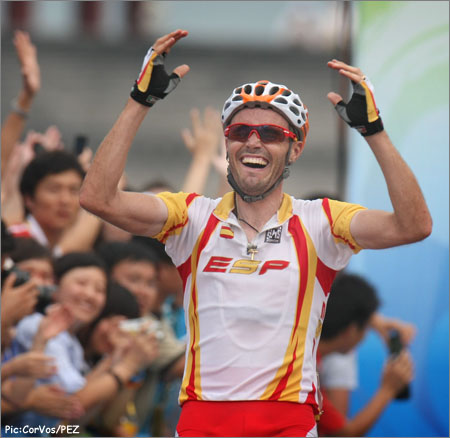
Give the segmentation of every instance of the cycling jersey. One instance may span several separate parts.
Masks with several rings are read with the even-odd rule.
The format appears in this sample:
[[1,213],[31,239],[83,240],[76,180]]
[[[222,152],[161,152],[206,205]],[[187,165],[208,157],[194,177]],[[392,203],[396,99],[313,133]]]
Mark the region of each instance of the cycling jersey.
[[284,193],[280,209],[250,243],[234,213],[234,192],[228,193],[221,199],[214,200],[194,194],[165,192],[158,195],[168,207],[168,218],[162,230],[156,237],[166,245],[166,250],[179,270],[184,286],[184,301],[187,336],[186,364],[180,395],[180,404],[190,400],[221,401],[256,400],[284,401],[310,404],[318,412],[316,365],[316,352],[331,284],[337,272],[346,266],[352,254],[361,250],[350,233],[350,222],[354,214],[362,210],[361,206],[327,199],[311,201],[298,200]]

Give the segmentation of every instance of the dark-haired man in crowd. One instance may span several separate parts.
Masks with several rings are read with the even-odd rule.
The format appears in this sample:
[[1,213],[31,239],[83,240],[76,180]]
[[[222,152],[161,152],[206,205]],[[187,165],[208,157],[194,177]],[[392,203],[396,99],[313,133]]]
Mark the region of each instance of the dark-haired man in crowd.
[[[362,341],[379,306],[379,301],[375,289],[361,277],[356,275],[341,273],[337,277],[332,286],[322,329],[318,352],[318,360],[328,354],[336,352],[346,353],[353,349]],[[323,413],[320,418],[319,424],[319,436],[364,436],[376,421],[387,406],[396,396],[413,378],[413,365],[410,355],[404,349],[398,356],[389,358],[384,368],[379,388],[367,405],[360,410],[352,419],[347,419],[327,397],[325,390],[323,394]]]
[[79,209],[79,192],[84,176],[84,172],[75,155],[63,150],[39,153],[28,165],[23,173],[20,183],[20,191],[22,195],[27,216],[26,223],[11,226],[9,230],[15,236],[32,237],[45,246],[49,247],[56,256],[60,256],[62,251],[58,244],[64,233],[76,220]]

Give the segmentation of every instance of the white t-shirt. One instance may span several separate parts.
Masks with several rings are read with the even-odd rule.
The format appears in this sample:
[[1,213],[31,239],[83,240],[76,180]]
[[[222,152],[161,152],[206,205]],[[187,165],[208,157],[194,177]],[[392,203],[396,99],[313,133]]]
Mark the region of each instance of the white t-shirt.
[[[42,383],[53,383],[57,384],[68,393],[74,393],[84,387],[86,381],[83,375],[88,371],[88,366],[85,361],[83,348],[76,337],[68,332],[64,331],[48,341],[44,352],[55,359],[55,363],[57,370],[56,374],[45,380],[39,381]],[[39,313],[35,313],[22,319],[18,324],[15,339],[24,349],[29,350],[31,347],[43,315]]]
[[353,390],[358,387],[358,377],[357,358],[356,351],[353,350],[346,354],[338,353],[332,353],[325,356],[322,359],[319,372],[320,372],[320,380],[321,386],[325,389],[342,389]]

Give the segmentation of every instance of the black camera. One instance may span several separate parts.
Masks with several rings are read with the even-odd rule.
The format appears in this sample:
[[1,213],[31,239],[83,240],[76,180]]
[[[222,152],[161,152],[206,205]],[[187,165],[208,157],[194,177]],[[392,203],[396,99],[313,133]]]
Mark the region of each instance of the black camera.
[[[39,312],[44,314],[47,306],[52,303],[52,296],[58,287],[51,285],[38,285],[37,287],[39,292],[38,296],[38,300],[35,309],[35,311]],[[31,278],[29,273],[21,270],[14,265],[12,268],[2,274],[3,279],[2,280],[12,273],[16,274],[16,279],[14,283],[13,287],[17,287],[22,285],[28,282]]]
[[[388,345],[390,355],[394,356],[400,353],[404,346],[401,340],[399,332],[396,330],[391,330],[389,334],[389,338]],[[396,399],[405,400],[410,398],[410,386],[405,384],[405,387],[397,394]]]

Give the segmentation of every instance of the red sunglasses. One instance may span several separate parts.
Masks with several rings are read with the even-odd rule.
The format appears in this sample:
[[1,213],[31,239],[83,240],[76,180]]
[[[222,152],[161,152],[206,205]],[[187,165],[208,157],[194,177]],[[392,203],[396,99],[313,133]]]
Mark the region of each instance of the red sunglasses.
[[280,126],[272,124],[264,124],[256,125],[239,123],[235,123],[228,126],[224,131],[224,136],[234,141],[245,142],[250,137],[253,132],[255,132],[259,139],[264,143],[281,142],[287,137],[291,138],[295,141],[298,140],[296,135],[292,132]]

